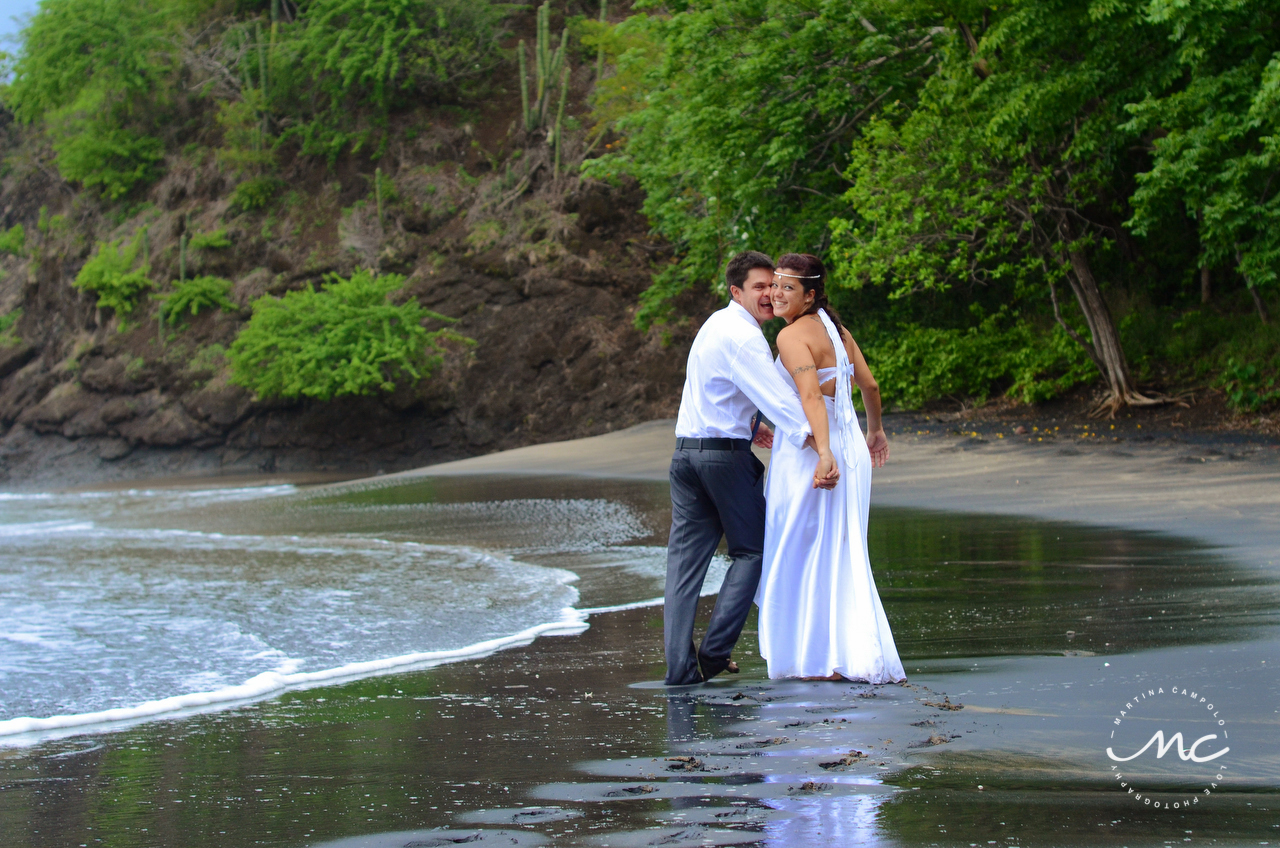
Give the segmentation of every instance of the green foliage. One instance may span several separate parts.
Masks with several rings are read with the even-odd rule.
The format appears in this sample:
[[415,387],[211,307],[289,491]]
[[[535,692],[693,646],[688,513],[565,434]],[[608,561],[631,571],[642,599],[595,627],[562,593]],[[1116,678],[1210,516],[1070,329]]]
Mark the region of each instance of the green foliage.
[[158,138],[142,135],[128,128],[114,127],[100,118],[89,116],[77,110],[67,114],[60,114],[52,125],[58,168],[65,180],[79,182],[87,188],[98,187],[108,199],[118,199],[126,195],[138,184],[149,182],[158,174],[157,164],[163,159],[162,145]]
[[15,326],[22,316],[23,312],[22,308],[17,308],[4,315],[0,315],[0,347],[11,347],[20,344],[20,340],[14,331]]
[[166,70],[161,59],[168,46],[164,42],[167,4],[138,0],[44,0],[22,34],[23,44],[13,68],[13,79],[5,94],[5,102],[21,122],[31,123],[56,110],[72,105],[86,88],[117,90],[124,96],[148,93],[157,86]]
[[1125,104],[1161,82],[1168,68],[1159,61],[1165,33],[1139,16],[1136,3],[1113,2],[1104,9],[1079,0],[1025,1],[1008,7],[982,39],[980,57],[988,77],[975,73],[969,50],[958,35],[951,40],[939,72],[930,79],[915,110],[876,118],[865,138],[856,143],[848,175],[856,182],[846,195],[849,212],[832,223],[833,252],[838,270],[860,282],[891,285],[901,294],[958,283],[985,284],[1007,280],[1025,293],[1025,285],[1064,278],[1071,270],[1068,250],[1085,251],[1098,231],[1079,210],[1098,202],[1105,187],[1123,181],[1133,136],[1116,128],[1126,119]]
[[284,186],[283,180],[270,176],[259,176],[242,181],[237,185],[232,194],[231,201],[233,205],[244,211],[252,211],[265,208],[273,204]]
[[139,259],[147,240],[145,227],[133,241],[124,246],[123,239],[107,242],[99,242],[97,254],[86,262],[78,274],[73,284],[79,289],[96,293],[98,307],[109,308],[122,317],[131,313],[142,293],[154,285],[148,276],[150,269],[144,254],[140,265]]
[[1241,309],[1196,308],[1189,310],[1166,310],[1147,306],[1130,313],[1122,322],[1125,345],[1137,366],[1153,378],[1161,377],[1192,385],[1213,385],[1224,389],[1229,404],[1239,411],[1255,411],[1275,402],[1277,398],[1268,394],[1280,384],[1280,326],[1261,324],[1247,308],[1242,291],[1238,293]]
[[15,225],[6,231],[0,232],[0,252],[7,253],[16,256],[21,256],[25,249],[25,232],[23,227],[20,223]]
[[985,400],[993,394],[1003,393],[1026,402],[1045,401],[1093,377],[1093,367],[1084,352],[1058,327],[1043,331],[1003,310],[966,329],[950,329],[909,325],[881,334],[881,340],[865,343],[866,354],[888,403],[916,409],[929,401],[940,398]]
[[238,307],[228,298],[233,284],[228,280],[213,276],[199,276],[189,280],[175,281],[173,291],[166,294],[154,297],[160,301],[160,319],[167,325],[176,326],[189,316],[194,316],[203,310],[219,308],[229,312],[235,312]]
[[1280,182],[1275,177],[1280,171],[1280,8],[1262,0],[1212,0],[1191,4],[1153,0],[1149,17],[1171,27],[1179,68],[1188,78],[1186,85],[1168,92],[1155,91],[1129,108],[1134,117],[1128,126],[1152,136],[1153,167],[1139,177],[1131,225],[1139,234],[1155,231],[1176,215],[1188,215],[1198,223],[1203,265],[1237,267],[1251,286],[1276,286],[1280,281]]
[[46,122],[57,157],[57,165],[64,178],[101,189],[108,198],[121,198],[140,183],[154,178],[163,147],[152,131],[163,124],[166,81],[177,67],[172,28],[185,19],[189,4],[156,2],[152,0],[44,0],[23,33],[23,46],[13,66],[13,80],[4,92],[4,102],[22,123]]
[[260,89],[247,88],[242,90],[240,100],[224,102],[219,107],[216,119],[223,132],[223,143],[216,153],[219,163],[225,167],[234,175],[259,175],[275,166],[275,156],[272,147],[274,141],[264,130],[263,110],[266,106],[266,100]]
[[220,344],[214,343],[198,349],[187,361],[185,370],[189,375],[207,378],[217,374],[221,369],[226,359],[226,349]]
[[212,250],[228,248],[232,245],[225,228],[220,228],[210,233],[196,233],[190,237],[189,246],[193,249],[207,249]]
[[655,228],[678,246],[680,262],[659,272],[636,318],[641,327],[669,316],[672,298],[693,284],[719,280],[727,257],[747,247],[773,253],[791,250],[823,251],[829,219],[846,210],[840,196],[847,183],[841,175],[849,160],[849,146],[861,121],[884,102],[912,96],[934,51],[929,21],[906,20],[889,1],[834,3],[809,0],[714,0],[686,6],[668,17],[634,16],[589,40],[614,57],[618,73],[599,82],[595,100],[596,117],[625,138],[612,152],[583,166],[586,174],[607,179],[631,173],[646,190],[645,213]]
[[1216,384],[1223,388],[1229,406],[1238,412],[1256,412],[1280,400],[1280,391],[1277,387],[1279,381],[1274,377],[1266,378],[1255,363],[1244,363],[1231,358]]
[[290,41],[284,47],[293,56],[274,65],[284,73],[271,94],[273,107],[296,115],[300,119],[284,136],[299,138],[305,153],[335,158],[343,149],[358,149],[380,135],[391,110],[412,100],[444,101],[465,93],[499,62],[500,23],[508,8],[488,0],[313,0],[305,6]]
[[319,290],[289,291],[282,299],[264,296],[253,303],[253,316],[230,348],[231,380],[263,397],[295,398],[301,396],[325,400],[344,395],[359,395],[393,391],[398,380],[422,380],[442,361],[442,339],[460,337],[446,329],[429,332],[421,326],[427,318],[452,324],[452,320],[425,309],[412,299],[395,306],[387,299],[403,287],[404,277],[397,275],[376,276],[361,269],[346,280],[331,274]]

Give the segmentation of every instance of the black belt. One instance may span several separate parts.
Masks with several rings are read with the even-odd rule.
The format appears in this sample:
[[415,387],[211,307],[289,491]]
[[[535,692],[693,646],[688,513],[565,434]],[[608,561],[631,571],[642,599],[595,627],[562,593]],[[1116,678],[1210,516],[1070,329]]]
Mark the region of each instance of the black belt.
[[749,451],[751,447],[751,440],[736,438],[689,438],[677,437],[676,444],[676,449],[707,450],[732,451]]

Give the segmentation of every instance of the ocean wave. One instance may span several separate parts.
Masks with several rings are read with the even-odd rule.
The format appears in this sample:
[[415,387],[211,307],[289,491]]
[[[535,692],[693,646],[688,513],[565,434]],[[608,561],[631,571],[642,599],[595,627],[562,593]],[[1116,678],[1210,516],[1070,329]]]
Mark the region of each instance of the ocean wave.
[[97,726],[130,723],[176,714],[204,711],[262,699],[289,690],[394,672],[398,672],[483,657],[504,649],[529,644],[539,636],[576,634],[588,629],[587,616],[583,611],[565,607],[559,620],[536,625],[510,635],[489,639],[456,649],[418,652],[392,657],[348,664],[320,671],[304,672],[269,671],[261,673],[240,684],[209,691],[192,693],[150,701],[133,706],[78,714],[60,715],[43,718],[21,717],[0,721],[0,745],[23,745],[45,740],[59,731],[72,730],[79,732]]
[[8,524],[0,524],[0,537],[9,537],[39,535],[43,535],[51,533],[64,533],[90,531],[94,529],[94,523],[89,521],[82,521],[70,519]]
[[172,488],[144,489],[98,490],[78,492],[0,492],[0,501],[39,501],[62,500],[72,502],[105,499],[117,499],[122,496],[137,498],[155,498],[159,497],[193,499],[225,498],[230,499],[248,499],[264,497],[276,497],[295,494],[300,490],[294,484],[278,484],[274,485],[193,489]]

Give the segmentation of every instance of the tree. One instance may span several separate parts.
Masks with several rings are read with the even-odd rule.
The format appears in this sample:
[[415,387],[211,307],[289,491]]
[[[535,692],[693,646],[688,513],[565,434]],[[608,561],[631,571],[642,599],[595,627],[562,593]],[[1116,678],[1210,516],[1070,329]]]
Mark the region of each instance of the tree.
[[657,230],[677,245],[679,263],[658,272],[636,318],[641,327],[668,318],[674,297],[696,283],[716,281],[727,256],[746,248],[780,252],[799,248],[822,252],[827,242],[827,220],[841,209],[849,147],[858,126],[882,104],[914,95],[933,59],[936,29],[902,18],[892,2],[813,0],[710,0],[686,5],[668,17],[632,16],[601,41],[612,50],[620,73],[601,82],[595,99],[596,115],[624,137],[615,151],[584,165],[584,173],[599,177],[635,176],[646,192],[644,211]]
[[1129,108],[1134,117],[1125,130],[1145,133],[1153,160],[1153,168],[1138,177],[1139,187],[1133,196],[1134,212],[1130,225],[1141,234],[1161,226],[1169,214],[1186,214],[1198,222],[1204,274],[1214,267],[1235,267],[1244,278],[1263,322],[1269,319],[1259,291],[1280,284],[1280,9],[1259,0],[1207,0],[1190,5],[1154,0],[1148,10],[1149,19],[1168,26],[1180,69],[1185,70],[1187,84],[1168,92],[1153,92]]
[[[1056,320],[1087,352],[1106,381],[1107,393],[1097,409],[1113,414],[1121,405],[1159,402],[1136,391],[1115,323],[1094,270],[1091,251],[1116,232],[1094,214],[1124,201],[1124,188],[1143,164],[1129,152],[1137,136],[1118,127],[1128,124],[1125,106],[1149,91],[1164,91],[1176,75],[1165,27],[1149,19],[1138,2],[1091,3],[1086,0],[1019,0],[997,14],[986,29],[958,22],[944,49],[941,67],[925,86],[918,108],[878,119],[864,140],[857,141],[847,173],[856,184],[844,195],[850,209],[832,222],[836,268],[857,282],[892,285],[899,294],[957,284],[1009,283],[1019,292],[1041,287],[1051,300]],[[1090,337],[1084,338],[1064,315],[1056,287],[1062,280],[1071,288]]]
[[171,26],[186,14],[185,4],[104,0],[44,0],[22,34],[23,46],[13,68],[13,79],[2,95],[5,103],[22,123],[44,122],[49,131],[63,178],[99,188],[113,200],[154,177],[163,146],[153,133],[161,123],[164,82],[177,66],[169,38]]

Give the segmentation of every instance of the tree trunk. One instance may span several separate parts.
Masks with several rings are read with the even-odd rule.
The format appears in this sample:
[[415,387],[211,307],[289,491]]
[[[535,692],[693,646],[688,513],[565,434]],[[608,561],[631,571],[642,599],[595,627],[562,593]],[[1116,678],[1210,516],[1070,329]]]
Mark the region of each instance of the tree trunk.
[[1237,248],[1236,254],[1237,266],[1246,283],[1246,286],[1253,300],[1262,324],[1266,325],[1269,324],[1269,316],[1265,304],[1257,290],[1253,284],[1248,274],[1244,272],[1242,252]]
[[1088,258],[1081,249],[1066,251],[1072,271],[1068,277],[1089,329],[1092,339],[1095,358],[1108,384],[1110,399],[1115,402],[1111,413],[1137,395],[1133,387],[1129,370],[1117,329],[1091,269]]
[[1269,324],[1269,316],[1264,302],[1255,287],[1249,285],[1248,289],[1253,299],[1262,324]]
[[[1105,414],[1113,418],[1120,408],[1127,405],[1152,405],[1163,403],[1167,399],[1146,397],[1134,388],[1117,328],[1099,288],[1087,255],[1075,233],[1063,192],[1052,180],[1046,185],[1057,208],[1052,211],[1057,231],[1057,244],[1049,249],[1057,251],[1059,261],[1071,269],[1066,275],[1087,323],[1093,344],[1083,344],[1109,386],[1107,394],[1091,411],[1095,414]],[[1055,294],[1055,312],[1060,324],[1066,325],[1058,313]],[[1068,328],[1068,333],[1079,342],[1084,342]],[[1032,156],[1031,164],[1038,168],[1038,162]]]
[[1209,266],[1203,266],[1200,270],[1200,282],[1201,304],[1208,304],[1211,299],[1211,272]]

